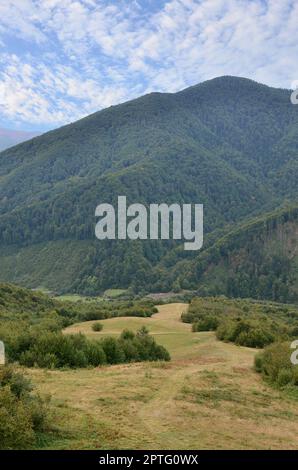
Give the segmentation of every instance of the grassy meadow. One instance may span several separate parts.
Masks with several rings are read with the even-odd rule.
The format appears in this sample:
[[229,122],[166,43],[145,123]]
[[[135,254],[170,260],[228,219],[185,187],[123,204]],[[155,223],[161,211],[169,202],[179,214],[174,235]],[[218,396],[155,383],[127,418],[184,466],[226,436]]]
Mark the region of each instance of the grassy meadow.
[[26,369],[43,396],[51,394],[51,406],[55,427],[48,440],[40,440],[39,447],[53,449],[277,449],[283,448],[292,449],[297,448],[298,424],[297,399],[267,385],[253,369],[253,363],[256,350],[218,341],[213,332],[191,332],[191,324],[181,323],[180,314],[187,309],[187,304],[174,303],[158,306],[158,313],[149,318],[137,318],[125,317],[102,320],[103,330],[97,333],[92,330],[93,321],[75,324],[65,329],[66,334],[80,331],[92,339],[107,336],[118,336],[124,328],[136,330],[145,325],[158,342],[167,348],[172,358],[172,362],[122,364],[91,369],[57,370]]

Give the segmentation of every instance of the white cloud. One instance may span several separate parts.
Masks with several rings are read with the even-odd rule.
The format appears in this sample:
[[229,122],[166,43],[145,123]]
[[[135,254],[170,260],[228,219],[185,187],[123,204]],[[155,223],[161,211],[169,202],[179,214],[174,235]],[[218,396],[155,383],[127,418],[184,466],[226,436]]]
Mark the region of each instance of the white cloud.
[[20,50],[15,46],[0,58],[0,107],[2,115],[8,118],[46,125],[56,125],[76,119],[80,116],[148,91],[174,91],[206,79],[225,74],[246,76],[271,85],[289,87],[292,81],[298,78],[297,62],[298,44],[298,3],[288,0],[171,0],[160,2],[160,8],[149,9],[151,2],[141,2],[99,0],[6,0],[0,7],[0,41],[9,45],[12,37],[20,38]]

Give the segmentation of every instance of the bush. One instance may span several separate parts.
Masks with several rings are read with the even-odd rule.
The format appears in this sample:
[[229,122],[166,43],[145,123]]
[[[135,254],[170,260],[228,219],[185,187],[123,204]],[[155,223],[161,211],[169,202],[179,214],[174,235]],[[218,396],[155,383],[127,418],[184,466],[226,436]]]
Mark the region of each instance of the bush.
[[206,331],[213,331],[217,329],[219,322],[218,318],[209,315],[197,321],[192,324],[192,330],[193,332]]
[[148,333],[148,329],[144,326],[135,334],[128,330],[124,330],[119,338],[107,337],[98,341],[91,341],[81,334],[69,335],[65,335],[60,332],[52,331],[42,331],[30,328],[16,336],[9,343],[10,357],[26,367],[37,367],[53,369],[66,367],[75,368],[81,368],[90,366],[95,367],[105,364],[118,364],[126,362],[139,361],[170,360],[169,353],[163,348],[155,343],[155,340]]
[[264,377],[280,387],[290,384],[298,386],[298,366],[293,365],[290,360],[291,352],[290,343],[286,342],[277,342],[265,348],[264,351],[258,354],[255,359],[255,368],[257,372],[262,373]]
[[92,329],[94,332],[98,332],[102,331],[103,327],[103,324],[98,322],[97,323],[93,323],[92,325]]
[[22,400],[19,400],[11,391],[9,387],[0,388],[0,449],[25,449],[33,446],[35,434],[34,433],[32,420],[30,416],[27,412],[27,409]]
[[14,371],[11,366],[6,366],[0,369],[0,449],[26,449],[32,447],[36,441],[37,433],[45,431],[48,413],[46,404],[39,396],[32,394],[32,386],[29,380],[19,373]]
[[259,373],[261,373],[263,368],[263,354],[261,353],[257,353],[254,359],[254,364],[255,370]]
[[30,380],[20,373],[15,371],[11,366],[0,367],[0,386],[3,387],[9,385],[11,392],[19,399],[23,395],[27,395],[31,392],[33,388],[31,384]]
[[126,329],[124,330],[123,330],[120,336],[121,339],[124,340],[130,340],[134,339],[135,335],[131,330]]
[[87,345],[86,353],[88,365],[90,365],[96,367],[100,365],[106,364],[107,360],[107,358],[103,348],[101,344],[97,342],[93,341],[95,342],[89,342]]
[[236,344],[243,346],[255,348],[262,348],[270,344],[276,340],[272,325],[263,324],[261,321],[256,319],[248,320],[240,318],[236,318],[234,319],[222,320],[219,324],[216,333],[217,338],[224,341],[234,342]]
[[28,341],[27,351],[22,351],[23,347],[20,348],[19,360],[20,364],[30,367],[36,366],[46,368],[77,367],[98,366],[106,362],[106,358],[103,349],[99,343],[87,340],[85,336],[81,334],[71,335],[64,335],[61,333],[51,333],[47,332],[40,336],[35,337],[33,342]]
[[250,331],[245,332],[241,332],[236,339],[236,344],[248,347],[255,348],[262,348],[267,345],[271,344],[274,340],[274,336],[270,332],[257,327],[251,327]]
[[281,369],[278,373],[277,380],[277,384],[281,387],[285,386],[293,381],[293,375],[291,370],[289,369]]
[[108,365],[109,364],[117,364],[125,362],[125,354],[121,346],[121,343],[116,338],[108,337],[103,339],[102,344],[103,350],[106,356]]

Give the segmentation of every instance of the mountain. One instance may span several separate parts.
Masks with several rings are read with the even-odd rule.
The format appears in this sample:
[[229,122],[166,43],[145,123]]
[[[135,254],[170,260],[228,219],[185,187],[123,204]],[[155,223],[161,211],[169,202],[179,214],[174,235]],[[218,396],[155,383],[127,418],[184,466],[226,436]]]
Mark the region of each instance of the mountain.
[[102,202],[116,203],[117,195],[126,195],[129,203],[204,203],[204,229],[207,246],[245,221],[297,200],[298,107],[291,104],[289,90],[274,89],[243,78],[221,77],[197,85],[177,93],[153,93],[129,102],[100,111],[81,120],[4,151],[0,155],[0,279],[16,282],[29,287],[44,287],[61,292],[70,291],[93,294],[110,287],[132,287],[136,290],[170,290],[179,278],[176,267],[183,263],[191,266],[195,259],[203,254],[184,252],[178,242],[168,241],[97,241],[94,235],[95,219],[94,215],[95,207]]
[[40,134],[35,132],[19,131],[11,130],[3,128],[0,128],[0,151],[1,151],[18,144],[27,140],[30,140]]

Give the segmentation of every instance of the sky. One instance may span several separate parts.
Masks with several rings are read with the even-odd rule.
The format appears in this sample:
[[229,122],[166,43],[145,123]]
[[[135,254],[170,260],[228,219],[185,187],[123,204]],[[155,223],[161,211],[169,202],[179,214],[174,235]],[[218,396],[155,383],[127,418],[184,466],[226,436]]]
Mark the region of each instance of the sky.
[[129,1],[89,0],[0,0],[0,127],[24,130],[43,131],[61,126],[103,108],[123,102],[153,91],[174,92],[208,79],[223,75],[243,76],[276,87],[291,88],[292,83],[298,79],[298,0],[133,0]]

